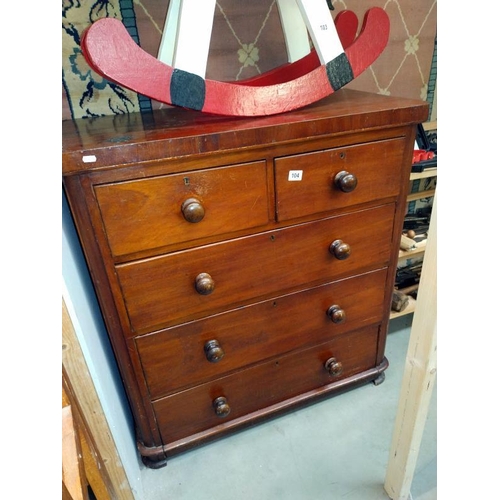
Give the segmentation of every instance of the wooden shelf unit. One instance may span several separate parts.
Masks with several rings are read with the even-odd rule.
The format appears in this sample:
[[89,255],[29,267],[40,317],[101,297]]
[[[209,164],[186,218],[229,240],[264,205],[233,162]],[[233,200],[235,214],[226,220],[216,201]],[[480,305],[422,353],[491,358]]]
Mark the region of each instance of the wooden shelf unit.
[[[425,253],[427,243],[427,239],[417,243],[415,249],[407,251],[401,249],[399,252],[398,259],[400,260],[417,257]],[[390,316],[390,320],[403,316],[414,313],[417,301],[413,297],[409,296],[409,303],[402,312],[391,311]],[[411,183],[416,180],[433,177],[437,177],[437,167],[418,172],[412,172],[409,179]],[[407,203],[421,199],[430,197],[435,195],[435,189],[411,193],[407,197]],[[424,130],[437,130],[437,122],[427,122],[424,126]]]

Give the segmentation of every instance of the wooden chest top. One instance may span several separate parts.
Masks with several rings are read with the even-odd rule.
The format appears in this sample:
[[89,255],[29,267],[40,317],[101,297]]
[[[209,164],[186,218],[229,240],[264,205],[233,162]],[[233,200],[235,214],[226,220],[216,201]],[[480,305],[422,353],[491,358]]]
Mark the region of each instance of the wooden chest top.
[[182,157],[204,153],[218,153],[234,149],[254,148],[286,141],[302,140],[306,138],[320,138],[324,135],[350,133],[391,126],[395,127],[412,123],[421,123],[427,119],[428,106],[425,102],[394,97],[377,95],[343,88],[331,96],[303,109],[283,114],[259,118],[237,118],[216,116],[194,111],[175,108],[156,111],[147,115],[131,114],[67,121],[62,123],[63,143],[63,176],[86,171],[93,171],[112,166],[164,159],[167,150],[169,157]]

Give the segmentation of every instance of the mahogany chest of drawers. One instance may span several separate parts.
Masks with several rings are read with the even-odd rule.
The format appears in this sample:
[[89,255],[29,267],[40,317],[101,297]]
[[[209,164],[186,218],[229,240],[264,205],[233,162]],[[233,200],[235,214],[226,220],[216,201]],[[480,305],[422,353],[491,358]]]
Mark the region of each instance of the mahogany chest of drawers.
[[146,115],[125,115],[63,122],[63,183],[135,420],[139,451],[146,466],[161,467],[169,456],[297,406],[381,378],[388,364],[384,354],[391,299],[417,123],[427,119],[427,103],[343,89],[325,100],[298,111],[262,118],[217,117],[172,107]]

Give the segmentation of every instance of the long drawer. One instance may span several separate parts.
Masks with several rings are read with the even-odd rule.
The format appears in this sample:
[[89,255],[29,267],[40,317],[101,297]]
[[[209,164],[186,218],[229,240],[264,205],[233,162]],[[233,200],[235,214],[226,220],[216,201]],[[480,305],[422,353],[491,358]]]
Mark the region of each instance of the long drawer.
[[[333,341],[262,363],[236,373],[172,395],[159,400],[153,403],[157,421],[164,442],[172,442],[224,423],[247,414],[326,385],[333,382],[374,367],[377,348],[378,326],[372,326],[340,337]],[[331,376],[325,366],[328,361],[335,373]],[[339,368],[343,369],[339,375],[335,374]],[[216,406],[221,415],[217,415]],[[229,414],[224,416],[229,409]]]
[[251,301],[297,290],[315,284],[324,283],[365,271],[385,267],[389,260],[393,227],[394,205],[388,204],[376,208],[302,224],[210,245],[116,266],[132,329],[137,334],[145,333],[176,324],[188,319],[197,319],[204,315],[217,313],[234,305],[242,305]]
[[221,234],[266,224],[269,220],[266,169],[265,160],[250,163],[202,170],[96,186],[95,192],[109,243],[114,256],[121,256],[145,250],[166,247],[180,242],[191,241],[216,234]]
[[386,268],[372,272],[255,304],[137,338],[136,343],[152,400],[177,390],[219,377],[229,372],[308,345],[318,344],[342,334],[382,320]]
[[404,152],[405,142],[403,138],[393,139],[331,149],[279,158],[275,159],[276,197],[278,221],[283,221],[309,214],[320,213],[397,195],[400,187],[400,167]]

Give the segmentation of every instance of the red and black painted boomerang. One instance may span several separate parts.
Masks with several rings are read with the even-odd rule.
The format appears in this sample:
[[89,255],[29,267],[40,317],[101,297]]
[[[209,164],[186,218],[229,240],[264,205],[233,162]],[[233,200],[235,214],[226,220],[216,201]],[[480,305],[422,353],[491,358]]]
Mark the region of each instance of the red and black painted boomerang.
[[206,79],[163,63],[139,47],[130,36],[121,21],[113,18],[105,18],[95,22],[83,34],[81,45],[83,54],[91,68],[106,79],[163,103],[220,115],[239,116],[259,116],[276,114],[297,109],[322,99],[344,86],[358,76],[375,61],[387,45],[390,25],[389,18],[383,9],[376,7],[367,10],[359,36],[350,44],[348,38],[353,37],[352,20],[348,22],[347,34],[337,27],[344,50],[341,54],[322,66],[314,52],[300,60],[244,82],[224,82]]

